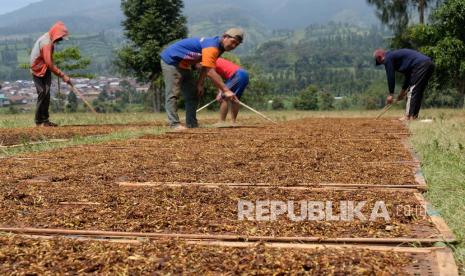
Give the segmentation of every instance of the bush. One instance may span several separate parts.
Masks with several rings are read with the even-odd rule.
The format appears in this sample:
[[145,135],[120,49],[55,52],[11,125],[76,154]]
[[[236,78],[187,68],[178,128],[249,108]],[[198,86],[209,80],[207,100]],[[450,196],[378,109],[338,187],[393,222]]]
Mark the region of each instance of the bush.
[[330,110],[334,108],[333,103],[334,105],[334,98],[331,93],[327,92],[319,92],[318,95],[318,109],[321,110]]
[[275,98],[275,100],[274,98],[271,106],[273,110],[281,110],[285,109],[284,101],[280,98]]
[[16,114],[20,113],[20,109],[16,106],[14,105],[10,105],[8,108],[7,114]]
[[352,107],[352,103],[351,99],[347,97],[343,97],[342,99],[335,101],[335,109],[338,110],[347,110],[351,108]]
[[316,87],[311,85],[312,86],[309,86],[305,89],[300,92],[298,96],[294,101],[294,107],[299,110],[317,110],[318,108],[318,91]]

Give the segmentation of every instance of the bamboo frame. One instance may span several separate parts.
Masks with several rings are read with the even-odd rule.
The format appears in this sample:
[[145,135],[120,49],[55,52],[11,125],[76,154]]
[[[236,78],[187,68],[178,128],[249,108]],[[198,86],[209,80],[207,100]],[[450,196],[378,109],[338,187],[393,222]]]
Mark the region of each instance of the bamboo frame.
[[[73,236],[64,236],[63,238],[81,241],[88,241],[105,242],[116,243],[129,244],[133,244],[137,245],[142,243],[143,242],[139,239],[129,239],[107,238],[100,238]],[[59,236],[35,235],[17,234],[11,234],[11,236],[16,236],[25,238],[50,240],[53,239],[61,237]]]
[[[435,274],[442,276],[458,276],[458,268],[455,261],[453,253],[448,247],[400,247],[368,245],[359,245],[347,244],[343,245],[329,244],[300,244],[278,243],[264,243],[263,245],[270,248],[289,249],[303,250],[308,249],[327,249],[327,248],[339,250],[348,249],[363,249],[382,252],[392,252],[418,254],[426,254],[432,257],[432,261],[431,266]],[[188,241],[187,244],[192,244],[209,246],[232,247],[249,247],[256,246],[258,243],[244,242],[200,241]]]
[[437,264],[438,262],[439,274],[441,276],[457,276],[459,275],[458,270],[458,268],[451,250],[448,248],[446,248],[442,250],[437,250],[435,251],[436,259]]
[[[432,252],[445,250],[451,252],[447,247],[412,247],[394,246],[380,245],[358,244],[336,244],[314,243],[283,243],[275,242],[273,243],[263,243],[264,246],[272,248],[295,249],[324,249],[328,248],[341,249],[367,249],[381,251],[387,251],[407,253],[428,253]],[[215,241],[187,241],[188,244],[208,245],[213,246],[240,247],[248,247],[255,246],[259,243],[253,242],[237,242]]]
[[[197,131],[191,131],[193,132],[187,131],[167,131],[162,134],[175,135],[196,135],[213,134],[223,134],[219,132],[209,131],[201,131],[203,132]],[[152,139],[136,139],[139,140],[154,140]]]
[[59,236],[79,236],[88,237],[111,238],[136,238],[161,239],[172,238],[185,240],[206,241],[238,241],[261,242],[303,243],[345,243],[368,244],[387,244],[406,245],[410,244],[429,245],[439,242],[454,242],[451,240],[436,238],[332,238],[310,237],[284,237],[262,236],[229,235],[223,234],[219,235],[201,234],[158,233],[142,232],[120,232],[110,231],[88,230],[49,229],[31,228],[9,228],[1,227],[0,232],[20,234],[46,235]]
[[345,188],[343,187],[350,188],[348,187],[357,188],[384,188],[387,190],[393,190],[402,189],[400,190],[409,189],[415,189],[421,191],[426,191],[427,189],[426,185],[416,184],[399,185],[397,184],[384,184],[380,185],[372,184],[355,184],[333,183],[323,183],[320,185],[327,187],[338,187]]
[[[458,276],[458,268],[455,262],[452,251],[446,247],[397,247],[382,245],[348,244],[331,244],[299,243],[292,243],[270,242],[262,243],[243,241],[242,242],[228,241],[198,240],[185,240],[186,244],[210,247],[235,247],[239,248],[254,247],[259,244],[269,248],[299,250],[312,250],[316,249],[323,250],[329,249],[338,250],[367,250],[381,252],[392,252],[408,254],[412,254],[414,259],[412,264],[419,263],[422,258],[421,254],[426,255],[428,263],[430,268],[429,272],[435,275],[446,276]],[[117,238],[104,238],[81,236],[66,236],[61,238],[63,238],[81,241],[102,242],[109,243],[133,245],[138,246],[147,241],[139,239]],[[43,239],[47,240],[56,238],[56,236],[38,235],[20,235],[15,236],[32,239]]]
[[27,161],[31,160],[36,161],[34,160],[41,161],[49,161],[52,159],[40,158],[36,158],[20,157],[0,157],[0,160],[10,160],[23,161]]
[[96,205],[101,205],[101,203],[95,202],[86,202],[82,201],[80,202],[59,202],[60,205],[79,205],[77,206],[82,205],[91,205],[89,206]]
[[451,229],[450,229],[446,223],[443,218],[438,215],[432,215],[430,210],[432,209],[432,208],[421,193],[415,193],[414,195],[415,197],[420,203],[435,226],[446,240],[451,243],[455,243],[456,241],[455,236]]
[[123,187],[133,188],[156,187],[163,187],[161,186],[171,187],[200,186],[210,188],[218,188],[224,186],[232,188],[270,188],[277,189],[300,190],[358,190],[364,188],[370,188],[375,190],[396,191],[406,191],[415,192],[424,189],[424,187],[417,185],[390,185],[362,184],[328,183],[302,184],[290,186],[283,186],[266,183],[258,183],[254,184],[250,183],[202,183],[194,182],[190,183],[186,182],[117,182],[118,186]]
[[[409,136],[411,133],[377,133],[373,134],[369,134],[363,135],[364,134],[356,135],[350,135],[346,138],[337,138],[332,140],[386,140],[386,137],[381,137],[386,135],[399,136]],[[192,131],[186,130],[188,131],[167,131],[162,134],[177,134],[182,135],[199,134],[197,135],[206,134],[224,134],[227,132],[215,131]],[[286,135],[279,133],[262,133],[261,136],[274,137],[289,137],[288,133]],[[244,128],[266,128],[264,127],[247,126],[249,127],[241,127]],[[308,136],[308,138],[318,138],[318,140],[323,140],[318,137]],[[394,137],[393,139],[397,138],[401,139],[406,137]],[[371,136],[381,136],[375,138]],[[368,136],[370,138],[364,138]],[[214,129],[219,129],[218,127]]]
[[[344,162],[338,161],[322,161],[321,164],[325,164],[342,165],[351,164],[355,162],[362,165],[364,164],[369,165],[382,165],[391,164],[393,165],[398,164],[405,165],[403,164],[410,165],[417,165],[420,163],[417,161],[405,160],[402,160],[398,161],[348,161]],[[198,160],[192,160],[184,159],[182,160],[170,161],[166,163],[190,163]],[[158,149],[154,147],[153,147],[153,149]]]
[[49,183],[51,182],[51,178],[49,177],[41,177],[43,178],[38,178],[28,179],[22,180],[21,183],[28,184],[40,184]]

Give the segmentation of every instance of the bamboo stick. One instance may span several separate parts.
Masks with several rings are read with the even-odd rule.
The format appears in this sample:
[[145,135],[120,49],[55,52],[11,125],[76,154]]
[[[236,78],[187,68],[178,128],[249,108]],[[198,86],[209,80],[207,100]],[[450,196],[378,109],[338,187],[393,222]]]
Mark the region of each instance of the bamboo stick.
[[448,239],[436,238],[335,238],[313,237],[285,237],[263,236],[228,235],[222,234],[218,235],[214,234],[190,234],[168,233],[121,232],[109,231],[87,230],[48,229],[28,228],[7,228],[1,227],[0,232],[32,234],[49,235],[62,235],[106,237],[134,237],[132,238],[142,237],[154,239],[171,238],[190,240],[207,240],[242,241],[287,242],[312,243],[316,242],[341,243],[359,243],[382,244],[432,244],[443,241],[450,242]]
[[98,114],[94,108],[92,106],[85,98],[81,92],[75,87],[73,85],[69,85],[69,86],[76,95],[78,95],[85,104],[94,114]]

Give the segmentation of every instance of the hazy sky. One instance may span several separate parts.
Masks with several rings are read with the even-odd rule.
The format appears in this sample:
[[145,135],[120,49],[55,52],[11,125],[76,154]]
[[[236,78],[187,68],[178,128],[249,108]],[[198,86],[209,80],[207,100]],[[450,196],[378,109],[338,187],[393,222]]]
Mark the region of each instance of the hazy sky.
[[4,14],[15,10],[25,6],[31,3],[41,1],[39,0],[0,0],[0,14]]

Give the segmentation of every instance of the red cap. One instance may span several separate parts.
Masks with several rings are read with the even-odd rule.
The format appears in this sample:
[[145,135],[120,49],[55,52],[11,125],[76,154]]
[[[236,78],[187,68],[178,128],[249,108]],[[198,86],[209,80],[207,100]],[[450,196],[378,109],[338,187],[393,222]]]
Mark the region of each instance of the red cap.
[[376,49],[373,54],[373,55],[375,59],[375,64],[378,65],[382,64],[383,62],[383,60],[385,56],[385,50],[383,49]]

